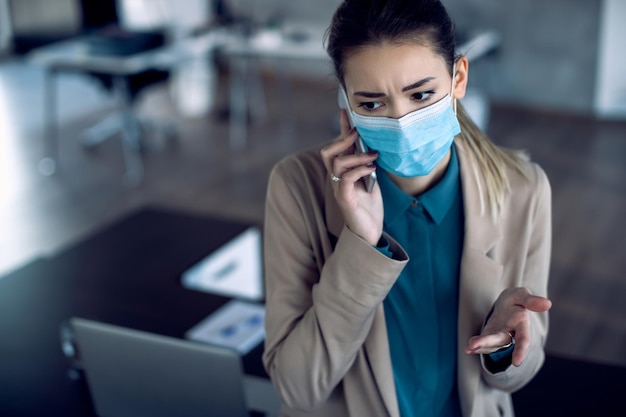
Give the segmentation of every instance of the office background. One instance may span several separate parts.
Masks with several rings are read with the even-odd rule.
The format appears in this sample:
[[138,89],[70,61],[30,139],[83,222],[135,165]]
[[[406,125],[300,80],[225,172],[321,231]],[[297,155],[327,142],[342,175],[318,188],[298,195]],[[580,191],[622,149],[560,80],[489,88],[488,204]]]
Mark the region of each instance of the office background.
[[[266,178],[273,164],[291,152],[328,141],[336,134],[335,84],[328,64],[290,63],[286,81],[283,67],[270,59],[262,62],[260,75],[263,82],[266,105],[253,96],[250,108],[265,107],[268,113],[266,122],[251,116],[246,147],[235,151],[229,145],[229,67],[217,58],[211,57],[211,80],[201,79],[188,85],[189,91],[172,89],[171,84],[156,86],[143,94],[137,108],[140,114],[175,123],[178,137],[172,141],[157,135],[147,138],[144,152],[145,176],[139,185],[130,188],[122,181],[124,166],[119,137],[87,151],[79,140],[84,130],[110,113],[114,104],[107,93],[91,80],[78,74],[60,74],[58,87],[59,169],[55,176],[42,176],[36,167],[44,151],[43,69],[29,62],[25,51],[15,50],[16,35],[28,34],[60,39],[79,33],[83,23],[79,0],[0,0],[0,243],[0,276],[38,257],[53,254],[98,231],[137,208],[152,205],[262,224]],[[488,132],[496,143],[527,149],[546,170],[553,186],[554,242],[550,295],[554,301],[548,351],[560,355],[626,366],[626,279],[626,231],[622,214],[626,212],[626,107],[626,59],[624,53],[626,6],[621,0],[531,0],[520,2],[496,0],[445,0],[460,29],[494,29],[501,37],[500,47],[471,68],[471,82],[488,102]],[[338,0],[314,1],[243,0],[231,2],[233,10],[246,11],[260,22],[290,21],[326,25]],[[172,92],[188,96],[198,86],[204,85],[211,94],[206,109],[185,115]]]

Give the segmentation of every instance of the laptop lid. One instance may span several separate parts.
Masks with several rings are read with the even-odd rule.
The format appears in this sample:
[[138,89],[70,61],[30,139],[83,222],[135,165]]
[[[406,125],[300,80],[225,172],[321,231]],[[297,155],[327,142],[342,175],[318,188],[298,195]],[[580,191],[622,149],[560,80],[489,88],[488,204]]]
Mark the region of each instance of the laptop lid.
[[247,416],[243,383],[243,371],[240,357],[235,351],[164,336],[79,318],[71,318],[71,324],[74,329],[79,356],[87,381],[96,412],[101,417],[165,417],[178,416],[195,417],[222,416],[242,417]]

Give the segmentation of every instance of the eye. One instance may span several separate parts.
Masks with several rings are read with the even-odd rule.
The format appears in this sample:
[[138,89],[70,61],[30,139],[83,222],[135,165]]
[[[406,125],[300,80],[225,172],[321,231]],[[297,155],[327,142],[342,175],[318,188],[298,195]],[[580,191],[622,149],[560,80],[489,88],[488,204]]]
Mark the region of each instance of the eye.
[[421,102],[429,100],[431,97],[435,92],[434,90],[429,90],[427,91],[419,92],[415,93],[412,95],[412,99],[416,100]]
[[383,103],[378,101],[372,101],[368,102],[363,102],[359,103],[358,107],[365,109],[367,111],[374,111],[378,109],[382,106],[383,106]]

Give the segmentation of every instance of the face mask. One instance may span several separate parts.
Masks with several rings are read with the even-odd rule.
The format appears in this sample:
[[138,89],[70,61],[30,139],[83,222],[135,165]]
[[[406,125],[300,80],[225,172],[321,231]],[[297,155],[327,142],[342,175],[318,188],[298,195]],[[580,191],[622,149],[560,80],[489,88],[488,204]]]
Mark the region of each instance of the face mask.
[[461,132],[459,123],[452,105],[450,93],[436,103],[408,114],[398,119],[383,117],[362,116],[351,111],[354,124],[359,134],[370,149],[378,152],[379,156],[376,162],[381,168],[395,175],[402,177],[411,177],[428,175],[447,153],[455,136]]

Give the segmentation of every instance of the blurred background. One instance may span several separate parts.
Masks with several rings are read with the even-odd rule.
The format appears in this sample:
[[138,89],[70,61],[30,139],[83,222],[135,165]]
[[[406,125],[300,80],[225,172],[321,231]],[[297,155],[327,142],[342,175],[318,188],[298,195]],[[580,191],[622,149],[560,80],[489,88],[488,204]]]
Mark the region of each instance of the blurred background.
[[[137,208],[152,205],[262,224],[267,177],[272,166],[287,154],[331,140],[337,133],[336,81],[323,51],[322,36],[340,0],[102,0],[0,0],[0,277],[36,258],[52,255],[98,231]],[[457,25],[459,42],[471,46],[470,88],[465,106],[497,144],[527,149],[548,174],[553,187],[553,256],[550,295],[554,302],[548,350],[556,354],[626,366],[626,221],[626,54],[626,2],[619,0],[444,0]]]

